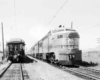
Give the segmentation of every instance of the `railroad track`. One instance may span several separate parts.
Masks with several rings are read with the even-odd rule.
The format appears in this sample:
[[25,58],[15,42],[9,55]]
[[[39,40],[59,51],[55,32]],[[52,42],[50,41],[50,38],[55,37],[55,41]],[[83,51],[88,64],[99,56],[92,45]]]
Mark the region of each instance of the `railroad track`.
[[0,73],[0,80],[30,80],[27,72],[24,67],[24,64],[18,63],[12,63],[14,64],[10,64],[2,73],[1,75]]
[[63,69],[63,70],[75,75],[79,77],[83,78],[87,80],[100,80],[100,73],[96,73],[92,71],[80,68],[67,68],[65,67],[61,69]]
[[70,73],[77,76],[86,80],[100,80],[100,70],[97,70],[85,67],[80,66],[79,68],[71,68],[64,66],[58,66],[53,64],[49,64],[60,69],[62,69],[62,70]]
[[100,75],[100,70],[98,70],[86,67],[80,66],[80,68],[86,70],[91,71],[95,73],[99,73]]

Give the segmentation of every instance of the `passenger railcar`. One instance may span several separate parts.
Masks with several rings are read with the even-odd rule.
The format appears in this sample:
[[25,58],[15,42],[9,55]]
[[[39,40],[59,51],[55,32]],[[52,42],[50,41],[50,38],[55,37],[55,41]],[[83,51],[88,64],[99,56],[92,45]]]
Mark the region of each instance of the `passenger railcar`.
[[12,39],[8,42],[7,41],[6,47],[7,45],[7,50],[8,60],[9,60],[13,62],[23,62],[24,57],[25,55],[25,51],[24,46],[25,48],[25,44],[24,40],[18,38],[14,39],[16,38]]
[[82,60],[82,54],[80,49],[79,48],[79,37],[80,39],[79,35],[76,30],[72,29],[63,28],[59,28],[54,30],[49,31],[45,37],[44,37],[39,41],[32,47],[32,52],[33,56],[39,59],[42,59],[48,61],[48,62],[57,63],[64,65],[72,65],[76,63],[80,63]]

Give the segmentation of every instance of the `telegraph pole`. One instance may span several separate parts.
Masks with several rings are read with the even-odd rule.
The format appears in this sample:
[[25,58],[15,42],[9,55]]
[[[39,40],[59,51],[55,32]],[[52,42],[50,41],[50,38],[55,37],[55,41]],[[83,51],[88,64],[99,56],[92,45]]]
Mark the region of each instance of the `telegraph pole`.
[[2,32],[2,44],[3,54],[2,61],[4,58],[4,36],[3,27],[3,23],[1,23],[2,30],[1,28]]
[[97,38],[97,43],[100,43],[100,38]]

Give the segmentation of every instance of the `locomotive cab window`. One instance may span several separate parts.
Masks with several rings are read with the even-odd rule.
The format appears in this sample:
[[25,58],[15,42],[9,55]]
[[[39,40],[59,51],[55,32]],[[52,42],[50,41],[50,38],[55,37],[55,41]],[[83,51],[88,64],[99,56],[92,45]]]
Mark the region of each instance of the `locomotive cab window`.
[[78,33],[70,33],[69,36],[69,38],[79,38],[79,37]]

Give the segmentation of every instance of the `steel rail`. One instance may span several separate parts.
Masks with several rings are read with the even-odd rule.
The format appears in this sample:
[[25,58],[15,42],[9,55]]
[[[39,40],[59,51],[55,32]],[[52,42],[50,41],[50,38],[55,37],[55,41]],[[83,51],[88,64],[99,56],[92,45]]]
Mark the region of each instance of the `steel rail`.
[[68,68],[65,68],[62,70],[67,71],[73,74],[74,72],[74,75],[78,75],[79,77],[88,78],[92,80],[100,80],[100,77],[96,76],[92,74],[88,74],[84,72],[81,72],[81,69],[80,71],[70,68],[72,69]]
[[19,80],[27,80],[25,79],[24,78],[23,73],[22,64],[20,63],[15,64],[17,63],[13,63],[12,65],[8,65],[10,66],[6,68],[0,76],[0,80],[3,80],[1,79],[6,80],[6,79],[9,80],[14,80],[12,79],[16,80],[14,79]]
[[[87,74],[83,72],[79,71],[77,70],[82,68],[76,68],[72,69],[74,68],[69,68],[65,66],[61,66],[63,65],[59,66],[52,64],[50,64],[50,65],[62,70],[68,72],[81,78],[83,78],[93,80],[100,80],[100,77],[96,76],[92,74]],[[76,70],[75,71],[75,69],[76,69]],[[99,73],[98,72],[98,74],[99,74]]]
[[25,64],[23,64],[25,63],[21,64],[22,76],[23,80],[30,80],[28,73],[25,69]]
[[21,80],[24,80],[23,72],[22,65],[20,62],[20,68],[21,76]]
[[90,71],[97,73],[99,73],[100,75],[100,70],[98,70],[86,67],[80,66],[81,69],[84,69]]

